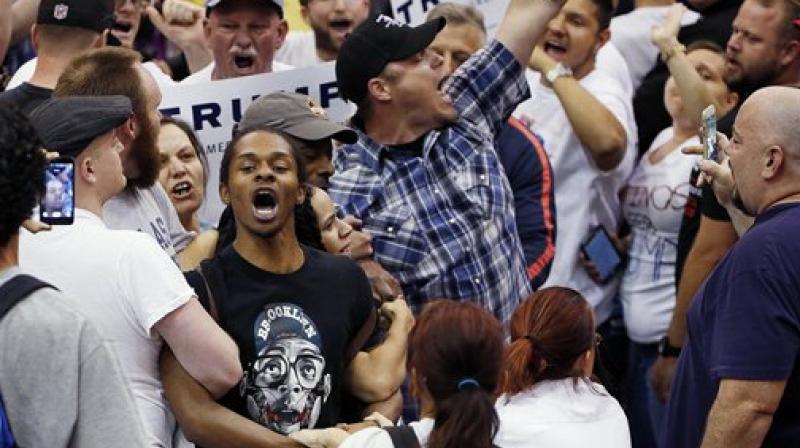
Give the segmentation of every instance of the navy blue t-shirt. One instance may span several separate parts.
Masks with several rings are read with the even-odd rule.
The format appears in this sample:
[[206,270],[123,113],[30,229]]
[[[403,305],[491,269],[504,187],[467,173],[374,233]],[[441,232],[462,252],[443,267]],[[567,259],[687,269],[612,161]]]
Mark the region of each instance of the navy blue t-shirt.
[[688,339],[680,358],[670,397],[665,446],[693,448],[700,446],[705,431],[707,418],[716,397],[721,379],[768,381],[787,380],[787,385],[763,446],[768,447],[800,447],[800,371],[799,367],[800,339],[800,203],[774,205],[758,216],[754,225],[731,250],[696,294],[687,315]]

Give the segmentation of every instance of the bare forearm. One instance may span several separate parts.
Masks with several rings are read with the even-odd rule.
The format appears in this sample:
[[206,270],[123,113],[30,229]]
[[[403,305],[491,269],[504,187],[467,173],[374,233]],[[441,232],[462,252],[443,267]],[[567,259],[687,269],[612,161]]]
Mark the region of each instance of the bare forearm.
[[194,73],[204,68],[213,61],[213,56],[210,50],[204,45],[198,44],[196,45],[192,45],[182,49],[187,62],[190,73]]
[[0,19],[0,61],[4,60],[8,48],[11,42],[12,28],[12,14],[6,13],[11,10],[12,0],[0,0]]
[[[677,87],[680,94],[683,107],[686,112],[686,117],[690,117],[692,121],[691,128],[700,128],[702,110],[709,105],[715,104],[712,96],[706,87],[700,75],[689,60],[683,51],[677,51],[667,60],[667,66],[671,75],[674,79]],[[660,49],[672,46],[679,45],[679,42],[673,38],[670,42],[659,44]]]
[[302,447],[299,443],[271,431],[262,426],[231,411],[215,402],[207,390],[192,378],[180,364],[169,350],[165,350],[161,357],[160,367],[165,394],[180,425],[189,440],[199,445],[210,448],[235,446],[239,447],[288,448]]
[[378,346],[368,352],[360,352],[349,366],[349,383],[351,392],[360,399],[368,403],[380,402],[389,398],[400,386],[405,378],[407,355],[408,328],[403,322],[393,322],[384,341]]
[[522,65],[526,66],[536,42],[545,30],[547,24],[560,10],[564,2],[560,0],[511,0],[496,34],[496,39],[505,45]]
[[575,79],[571,77],[559,77],[553,84],[553,88],[559,98],[574,132],[583,145],[589,152],[596,165],[603,171],[613,170],[622,160],[625,154],[626,140],[625,130],[616,117]]
[[772,414],[764,413],[744,404],[728,404],[720,403],[718,399],[711,408],[701,448],[756,448],[761,446],[772,422]]

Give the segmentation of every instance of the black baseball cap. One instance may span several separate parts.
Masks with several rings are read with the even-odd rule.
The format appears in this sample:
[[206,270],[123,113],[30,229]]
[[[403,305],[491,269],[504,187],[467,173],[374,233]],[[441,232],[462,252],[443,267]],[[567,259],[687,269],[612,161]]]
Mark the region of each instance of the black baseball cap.
[[440,30],[445,26],[446,22],[443,17],[432,20],[416,27],[412,27],[384,15],[380,15],[372,19],[365,20],[346,38],[338,54],[336,64],[336,75],[339,91],[344,99],[357,103],[366,97],[367,81],[380,74],[388,63],[408,58],[428,47]]
[[[270,6],[278,12],[280,17],[283,17],[284,0],[259,0],[267,6]],[[206,0],[205,4],[206,8],[206,17],[210,14],[211,10],[226,2],[223,0]]]
[[130,99],[125,96],[116,95],[112,96],[77,96],[52,98],[44,102],[33,111],[30,116],[30,121],[47,150],[59,152],[63,156],[76,156],[89,146],[94,139],[121,125],[132,116],[133,111]]
[[114,14],[114,0],[41,0],[38,11],[36,24],[57,25],[89,29],[101,33],[112,26]]
[[325,117],[323,110],[314,98],[297,93],[279,91],[260,97],[249,106],[236,128],[236,132],[240,133],[261,126],[268,126],[300,139],[310,141],[317,141],[332,138],[345,143],[356,143],[357,135],[353,130],[329,120]]

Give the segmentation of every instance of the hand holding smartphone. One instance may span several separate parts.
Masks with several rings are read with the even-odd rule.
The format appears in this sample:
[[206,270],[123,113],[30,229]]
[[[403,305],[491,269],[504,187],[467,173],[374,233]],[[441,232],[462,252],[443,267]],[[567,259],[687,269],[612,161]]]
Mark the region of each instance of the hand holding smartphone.
[[606,283],[623,267],[624,261],[624,256],[616,246],[602,225],[598,225],[590,234],[589,238],[582,244],[580,249],[585,259],[592,263],[597,271],[598,278],[595,280],[602,284]]
[[40,221],[52,225],[64,225],[73,223],[75,206],[74,201],[74,161],[68,157],[59,157],[48,162],[44,183],[44,192],[40,204]]

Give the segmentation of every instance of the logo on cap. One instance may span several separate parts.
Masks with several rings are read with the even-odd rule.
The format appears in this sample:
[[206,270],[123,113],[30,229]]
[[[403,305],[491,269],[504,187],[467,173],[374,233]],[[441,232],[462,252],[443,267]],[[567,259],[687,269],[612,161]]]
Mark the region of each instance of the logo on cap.
[[388,28],[392,26],[400,27],[404,27],[405,23],[398,19],[394,19],[388,16],[381,14],[376,19],[376,23],[380,24],[384,24],[384,28]]
[[54,18],[58,20],[62,20],[66,19],[68,14],[69,8],[69,6],[64,4],[58,4],[56,5],[55,5],[53,14]]
[[307,97],[307,106],[312,114],[320,118],[326,119],[326,115],[325,111],[317,101],[312,97]]

